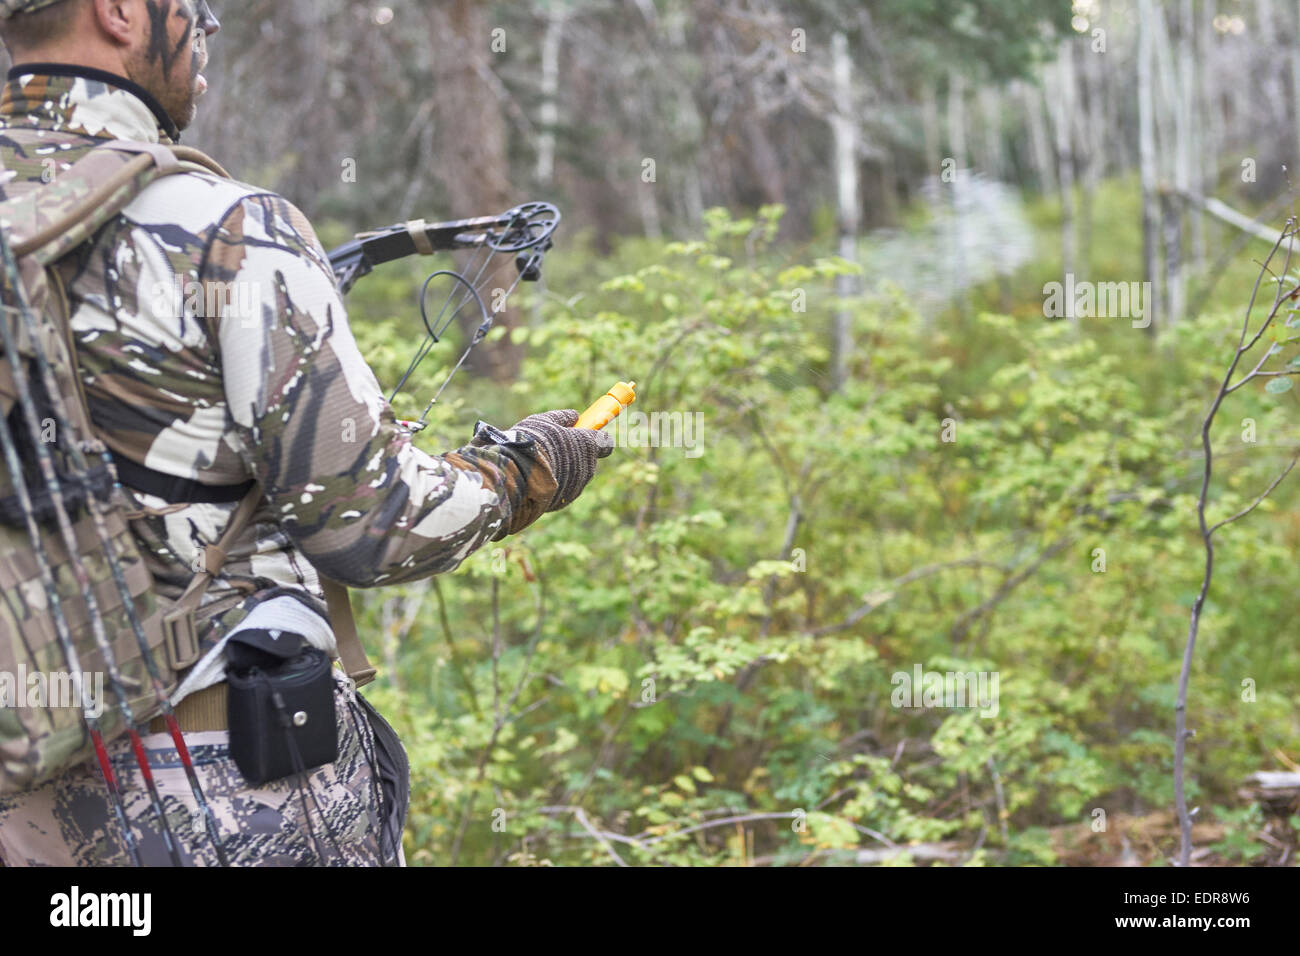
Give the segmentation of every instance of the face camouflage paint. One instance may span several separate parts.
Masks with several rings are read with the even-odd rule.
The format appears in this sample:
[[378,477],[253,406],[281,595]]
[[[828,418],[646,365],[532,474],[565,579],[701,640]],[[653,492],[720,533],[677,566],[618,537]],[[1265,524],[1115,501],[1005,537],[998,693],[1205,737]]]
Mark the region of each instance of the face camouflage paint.
[[207,91],[208,83],[202,72],[208,62],[207,37],[217,31],[221,25],[204,0],[146,0],[145,8],[147,20],[144,46],[136,61],[133,78],[152,93],[180,129],[185,129],[193,120],[197,111],[197,98]]

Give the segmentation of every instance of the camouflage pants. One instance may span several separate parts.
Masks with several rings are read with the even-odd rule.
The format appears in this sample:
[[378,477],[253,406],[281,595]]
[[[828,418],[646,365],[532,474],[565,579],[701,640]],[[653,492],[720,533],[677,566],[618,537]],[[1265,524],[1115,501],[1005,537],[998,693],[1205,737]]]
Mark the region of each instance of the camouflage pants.
[[[400,836],[406,795],[387,799],[374,762],[377,736],[360,704],[339,684],[335,696],[340,741],[338,761],[306,774],[305,784],[295,777],[251,788],[229,755],[227,731],[185,734],[185,739],[206,800],[213,812],[231,866],[375,866],[401,864]],[[98,766],[92,760],[32,791],[0,798],[0,856],[6,866],[130,866]],[[166,815],[186,865],[215,866],[219,863],[169,734],[149,734],[142,738]],[[145,865],[168,866],[171,861],[127,737],[110,744],[110,758],[123,793],[123,803]],[[382,853],[381,833],[387,836]]]

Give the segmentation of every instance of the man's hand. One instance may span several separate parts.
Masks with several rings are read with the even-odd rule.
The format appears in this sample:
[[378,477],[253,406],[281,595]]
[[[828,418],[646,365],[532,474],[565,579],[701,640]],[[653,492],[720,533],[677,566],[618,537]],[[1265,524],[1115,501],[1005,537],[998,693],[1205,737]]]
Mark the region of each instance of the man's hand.
[[480,422],[470,445],[481,447],[496,444],[511,444],[522,440],[535,442],[555,480],[556,490],[544,501],[530,496],[511,522],[505,533],[514,534],[533,522],[544,513],[561,509],[574,502],[595,474],[597,460],[612,455],[614,444],[613,437],[603,431],[573,428],[579,416],[577,410],[567,409],[532,415],[517,423],[512,429],[502,432]]

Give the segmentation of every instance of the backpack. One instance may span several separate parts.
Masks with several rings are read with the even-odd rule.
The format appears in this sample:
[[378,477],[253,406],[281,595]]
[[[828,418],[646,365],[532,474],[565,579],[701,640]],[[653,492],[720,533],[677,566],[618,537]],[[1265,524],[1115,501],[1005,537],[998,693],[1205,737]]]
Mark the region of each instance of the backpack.
[[[0,350],[0,549],[0,794],[29,789],[96,755],[91,717],[106,742],[128,730],[112,683],[123,689],[137,723],[158,713],[181,672],[201,656],[193,615],[230,546],[248,523],[262,492],[254,485],[237,508],[218,544],[207,549],[181,600],[163,603],[127,522],[139,513],[120,485],[114,464],[93,430],[78,369],[67,298],[56,262],[92,237],[156,179],[189,170],[229,177],[219,165],[194,149],[115,140],[95,148],[53,180],[0,203],[0,271],[3,275]],[[62,526],[51,484],[57,484],[69,525]]]

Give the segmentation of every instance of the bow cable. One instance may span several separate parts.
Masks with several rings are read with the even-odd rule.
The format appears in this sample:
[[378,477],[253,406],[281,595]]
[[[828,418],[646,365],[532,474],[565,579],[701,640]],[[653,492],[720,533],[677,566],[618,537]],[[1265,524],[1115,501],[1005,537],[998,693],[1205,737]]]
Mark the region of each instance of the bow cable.
[[[551,238],[562,217],[551,203],[531,202],[514,208],[498,216],[429,224],[419,220],[363,234],[328,254],[342,294],[378,264],[411,255],[463,249],[473,250],[468,262],[461,270],[436,270],[426,278],[419,294],[420,313],[426,334],[389,398],[390,405],[453,322],[472,301],[482,317],[467,346],[416,422],[405,423],[415,432],[426,427],[428,413],[474,349],[491,330],[496,314],[485,306],[481,291],[505,266],[500,262],[488,274],[488,269],[500,254],[515,254],[516,276],[499,298],[504,303],[522,281],[538,281],[544,253],[552,247]],[[430,284],[439,277],[451,278],[454,285],[431,322],[427,302]]]

